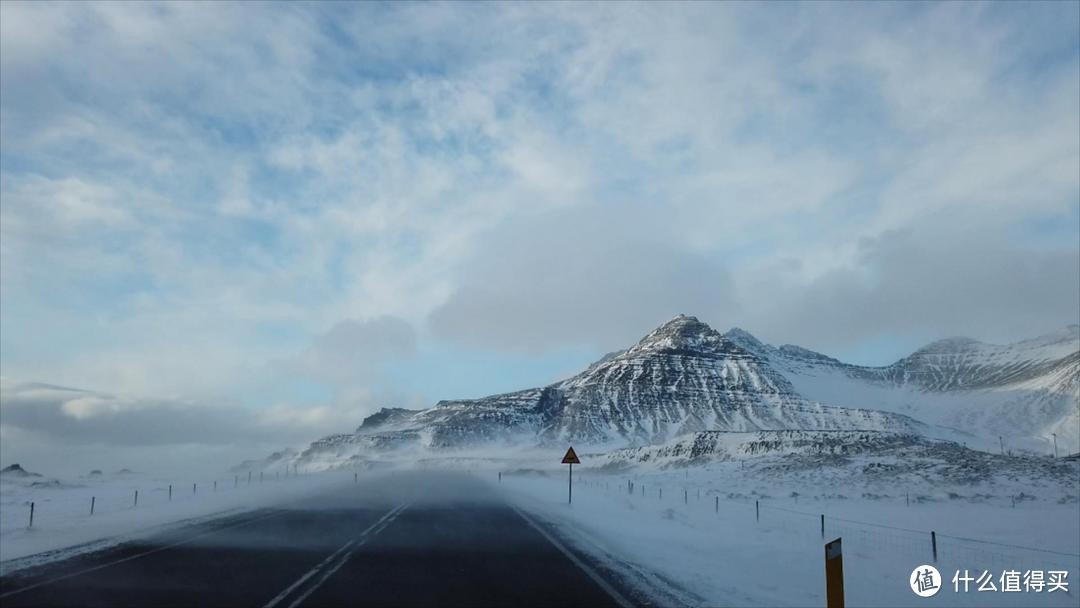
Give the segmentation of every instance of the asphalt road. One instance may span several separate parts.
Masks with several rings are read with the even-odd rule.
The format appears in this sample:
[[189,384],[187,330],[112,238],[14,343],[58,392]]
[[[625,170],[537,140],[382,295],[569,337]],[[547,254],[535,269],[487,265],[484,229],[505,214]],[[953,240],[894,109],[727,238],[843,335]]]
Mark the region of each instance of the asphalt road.
[[383,477],[297,502],[180,529],[161,536],[19,572],[0,579],[0,603],[5,608],[24,606],[255,606],[289,608],[296,606],[622,606],[630,604],[618,583],[581,555],[573,553],[543,524],[506,503],[496,490],[466,475],[447,473],[406,473]]

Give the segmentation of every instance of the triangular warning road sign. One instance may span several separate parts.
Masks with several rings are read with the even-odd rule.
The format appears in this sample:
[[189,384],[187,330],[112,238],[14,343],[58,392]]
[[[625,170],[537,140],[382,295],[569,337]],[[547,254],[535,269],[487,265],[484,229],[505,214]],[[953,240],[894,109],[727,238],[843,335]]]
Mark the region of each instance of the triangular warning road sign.
[[580,464],[580,461],[574,450],[571,445],[562,460],[562,464]]

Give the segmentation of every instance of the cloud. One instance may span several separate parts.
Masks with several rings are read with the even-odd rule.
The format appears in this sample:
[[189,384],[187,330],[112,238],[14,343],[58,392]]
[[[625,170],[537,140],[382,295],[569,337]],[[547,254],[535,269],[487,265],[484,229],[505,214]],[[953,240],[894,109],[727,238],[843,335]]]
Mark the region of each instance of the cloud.
[[392,365],[415,356],[417,349],[417,337],[411,325],[400,318],[386,316],[362,321],[348,319],[337,322],[330,329],[314,338],[311,345],[298,357],[282,364],[303,376],[319,381],[342,386],[367,386],[378,378],[380,372]]
[[629,219],[642,220],[653,212],[628,205],[594,206],[585,211],[555,212],[534,218],[525,226],[503,227],[487,235],[477,247],[478,253],[463,264],[461,285],[429,318],[429,327],[438,336],[467,343],[531,352],[581,345],[608,350],[620,348],[678,312],[708,311],[709,315],[731,315],[734,304],[732,280],[725,267],[710,257],[682,249],[662,232],[651,233]]
[[[851,264],[802,283],[797,274],[778,272],[771,275],[772,284],[756,286],[747,296],[761,305],[748,317],[752,326],[764,328],[771,339],[836,350],[856,344],[867,336],[907,335],[921,341],[956,335],[976,336],[993,341],[1010,341],[1038,335],[1080,320],[1080,287],[1072,277],[1080,276],[1080,257],[1072,247],[1037,248],[1012,242],[999,230],[990,230],[985,223],[971,222],[971,231],[964,235],[932,229],[892,232],[862,242]],[[791,297],[769,300],[763,294],[786,291]]]
[[[1076,4],[1002,5],[588,5],[571,12],[544,5],[279,5],[2,3],[0,136],[5,151],[0,166],[0,351],[6,376],[176,399],[174,406],[109,413],[115,400],[75,402],[67,408],[91,421],[157,409],[162,416],[185,403],[236,403],[280,389],[266,378],[301,376],[369,402],[373,394],[410,395],[407,381],[380,387],[385,361],[405,361],[437,340],[448,361],[464,350],[556,352],[568,344],[603,350],[620,347],[678,311],[696,314],[719,326],[744,325],[773,339],[836,349],[881,335],[1022,333],[1075,320],[1080,127]],[[318,418],[317,407],[351,408],[344,398],[316,405],[295,415]]]
[[4,426],[36,434],[62,443],[84,445],[105,445],[118,447],[192,445],[217,446],[271,445],[294,445],[306,443],[314,437],[358,424],[361,412],[330,408],[291,409],[282,407],[263,409],[199,404],[177,400],[118,396],[51,385],[31,384],[4,385],[0,397]]

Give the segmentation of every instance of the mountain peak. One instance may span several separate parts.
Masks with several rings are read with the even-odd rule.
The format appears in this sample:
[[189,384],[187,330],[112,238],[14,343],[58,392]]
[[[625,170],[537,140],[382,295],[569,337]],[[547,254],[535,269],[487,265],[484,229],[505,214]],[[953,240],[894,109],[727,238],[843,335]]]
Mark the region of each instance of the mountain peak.
[[661,332],[668,335],[697,335],[714,331],[711,327],[694,316],[683,314],[679,314],[657,328],[653,333]]
[[703,326],[707,328],[709,327],[694,316],[680,313],[657,328],[657,331],[667,328],[671,328],[695,326]]
[[734,327],[723,334],[724,338],[737,344],[745,349],[755,352],[760,352],[764,350],[765,345],[751,333],[739,327]]
[[730,339],[697,318],[689,315],[680,314],[657,328],[643,338],[634,346],[618,355],[617,359],[634,358],[645,356],[673,354],[681,354],[714,358],[719,356],[740,358],[760,356],[754,349],[745,345],[737,340]]
[[627,352],[633,352],[663,350],[696,350],[705,349],[724,342],[722,335],[715,331],[707,324],[692,316],[680,314],[663,324],[646,336]]

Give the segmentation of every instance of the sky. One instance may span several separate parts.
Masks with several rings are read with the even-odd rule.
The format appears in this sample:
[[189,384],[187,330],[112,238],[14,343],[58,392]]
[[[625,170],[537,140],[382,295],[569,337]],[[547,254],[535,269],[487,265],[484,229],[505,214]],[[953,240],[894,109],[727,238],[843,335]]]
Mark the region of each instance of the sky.
[[3,3],[0,16],[0,461],[52,469],[227,461],[349,430],[381,406],[415,407],[544,384],[574,373],[606,352],[622,349],[679,312],[694,315],[721,331],[738,326],[773,344],[794,343],[854,363],[886,365],[933,339],[957,335],[1002,343],[1050,332],[1080,320],[1080,3],[686,3],[389,3]]

